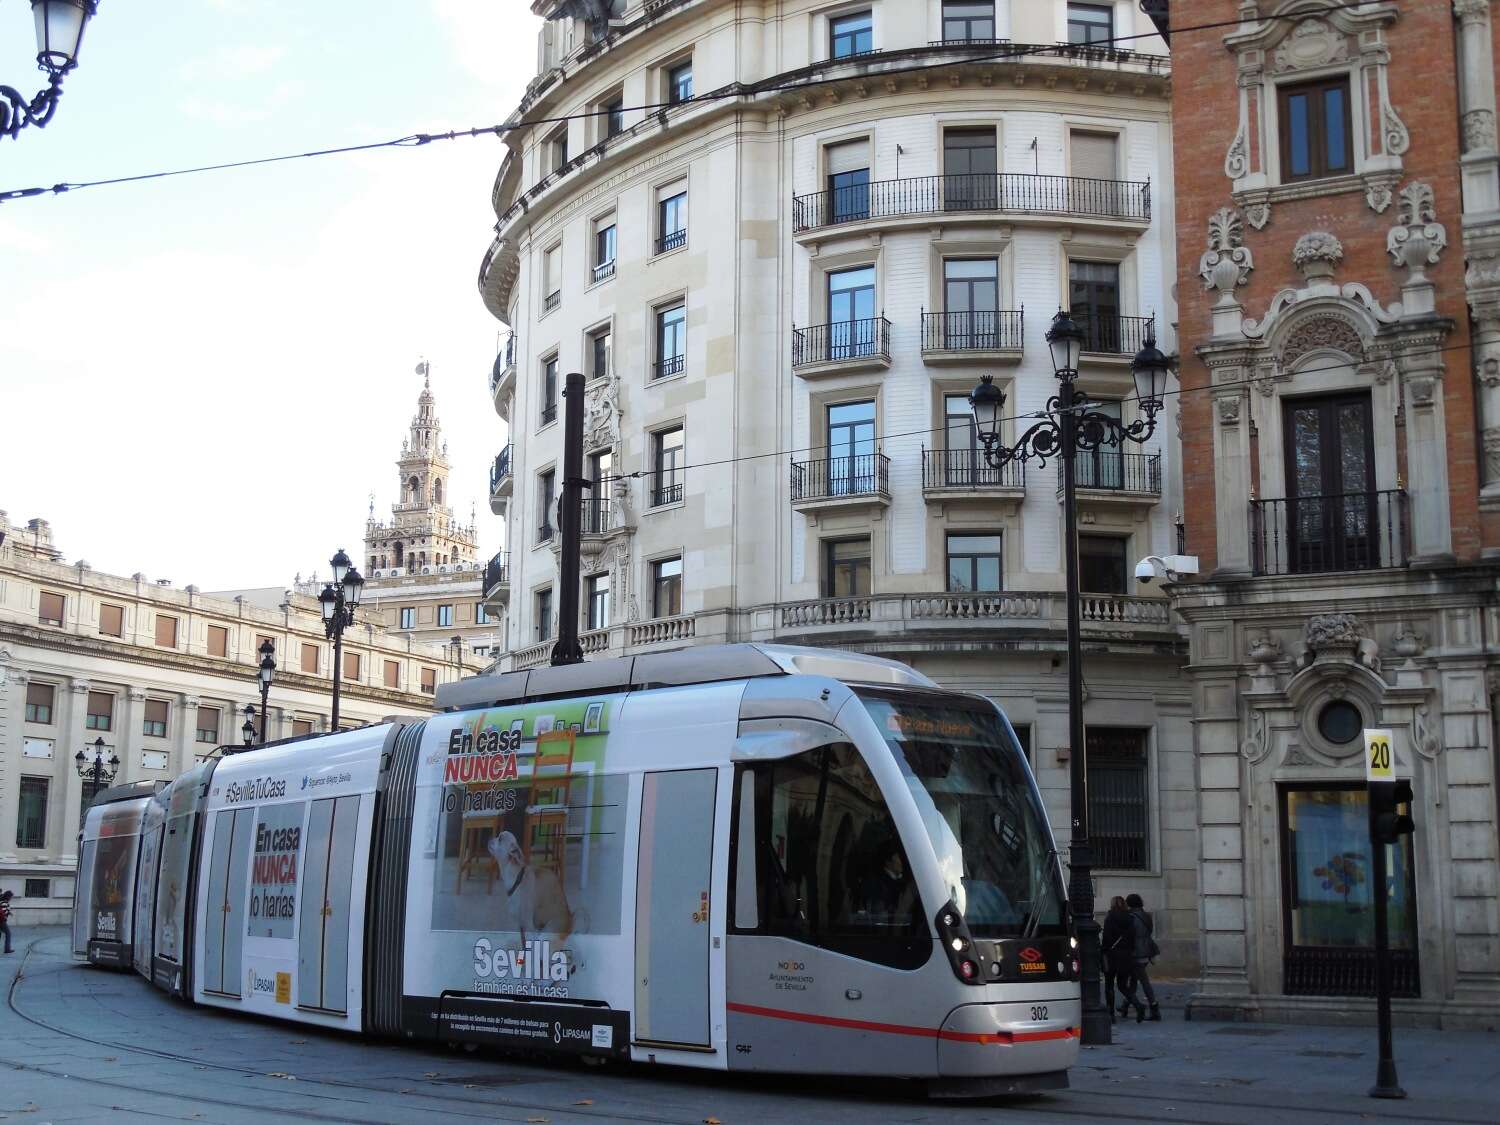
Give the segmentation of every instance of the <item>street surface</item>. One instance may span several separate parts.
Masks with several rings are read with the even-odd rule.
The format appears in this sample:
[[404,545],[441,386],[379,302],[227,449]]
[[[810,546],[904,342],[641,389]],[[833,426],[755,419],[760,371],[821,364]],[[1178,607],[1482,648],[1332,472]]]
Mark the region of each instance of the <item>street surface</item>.
[[1374,1076],[1374,1030],[1183,1022],[1180,1003],[1187,989],[1165,986],[1164,1022],[1117,1025],[1114,1046],[1086,1049],[1067,1092],[1018,1100],[965,1103],[930,1101],[906,1083],[733,1077],[692,1072],[521,1061],[485,1054],[405,1047],[199,1009],[171,1000],[136,976],[92,969],[71,961],[63,929],[21,931],[13,955],[0,960],[9,1003],[0,1012],[0,1062],[5,1063],[0,1116],[32,1123],[125,1121],[292,1122],[408,1122],[487,1121],[589,1125],[618,1121],[674,1125],[788,1123],[868,1125],[872,1122],[1058,1122],[1108,1119],[1190,1123],[1349,1122],[1384,1119],[1411,1122],[1493,1122],[1500,1081],[1500,1034],[1397,1030],[1396,1053],[1401,1078],[1411,1099],[1384,1103],[1364,1096]]

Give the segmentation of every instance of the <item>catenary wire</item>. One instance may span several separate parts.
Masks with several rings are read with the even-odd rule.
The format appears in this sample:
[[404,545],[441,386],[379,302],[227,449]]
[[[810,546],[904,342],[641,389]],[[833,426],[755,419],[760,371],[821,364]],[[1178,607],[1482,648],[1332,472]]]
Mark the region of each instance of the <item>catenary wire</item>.
[[[800,90],[848,80],[848,75],[796,80],[792,82],[720,89],[675,102],[655,102],[612,109],[602,108],[549,117],[432,133],[417,133],[393,139],[340,146],[83,181],[64,181],[52,185],[0,190],[0,203],[51,194],[55,196],[87,188],[127,184],[390,148],[415,148],[437,141],[478,138],[487,135],[499,136],[512,131],[536,126],[593,118],[612,112],[649,112],[708,102]],[[893,76],[990,61],[1070,53],[1080,48],[1103,48],[1158,36],[1155,30],[1081,44],[1009,44],[994,52],[886,70],[874,77]],[[1173,35],[1221,29],[1249,22],[1236,18],[1169,29]],[[1261,16],[1257,22],[1302,19],[1306,13],[1274,13]],[[1364,0],[1346,0],[1323,7],[1324,12],[1360,7]]]

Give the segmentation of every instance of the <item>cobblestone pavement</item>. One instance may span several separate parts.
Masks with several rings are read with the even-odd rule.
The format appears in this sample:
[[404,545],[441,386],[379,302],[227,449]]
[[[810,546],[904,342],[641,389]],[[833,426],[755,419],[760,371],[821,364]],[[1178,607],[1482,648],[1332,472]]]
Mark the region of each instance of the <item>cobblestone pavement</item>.
[[1085,1049],[1070,1090],[1042,1097],[976,1104],[927,1101],[910,1083],[712,1076],[686,1071],[525,1061],[488,1054],[400,1046],[196,1008],[166,997],[135,976],[92,969],[72,962],[62,930],[20,933],[15,954],[0,961],[9,1002],[0,1012],[0,1117],[35,1123],[168,1120],[235,1123],[496,1121],[594,1125],[611,1120],[682,1125],[759,1123],[1042,1122],[1112,1118],[1161,1122],[1354,1122],[1373,1118],[1417,1122],[1493,1122],[1500,1079],[1500,1035],[1478,1032],[1398,1031],[1396,1046],[1401,1079],[1412,1097],[1404,1102],[1382,1102],[1364,1096],[1373,1076],[1374,1030],[1185,1022],[1180,1015],[1186,988],[1164,986],[1166,1021],[1118,1026],[1114,1046]]

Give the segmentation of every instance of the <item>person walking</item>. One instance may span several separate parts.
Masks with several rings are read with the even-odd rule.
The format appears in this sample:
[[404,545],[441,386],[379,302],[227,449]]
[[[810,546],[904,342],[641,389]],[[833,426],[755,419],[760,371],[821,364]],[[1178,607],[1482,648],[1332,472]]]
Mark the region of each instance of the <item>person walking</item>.
[[1104,989],[1106,1001],[1113,1022],[1114,1016],[1114,996],[1117,985],[1122,1001],[1119,1013],[1122,1018],[1127,1015],[1133,1002],[1139,1009],[1140,1003],[1135,997],[1134,972],[1134,939],[1133,920],[1127,908],[1126,899],[1114,895],[1103,923],[1101,940],[1104,962]]
[[11,900],[14,893],[8,889],[0,893],[0,933],[3,933],[4,941],[4,955],[13,953],[12,936],[9,922],[11,911]]
[[1143,900],[1140,895],[1132,893],[1126,899],[1132,926],[1134,983],[1141,988],[1150,1007],[1150,1016],[1146,1016],[1144,1007],[1137,1001],[1137,1023],[1147,1018],[1153,1021],[1161,1021],[1161,1015],[1149,974],[1149,964],[1159,953],[1159,947],[1154,938],[1154,925],[1150,914],[1144,910]]

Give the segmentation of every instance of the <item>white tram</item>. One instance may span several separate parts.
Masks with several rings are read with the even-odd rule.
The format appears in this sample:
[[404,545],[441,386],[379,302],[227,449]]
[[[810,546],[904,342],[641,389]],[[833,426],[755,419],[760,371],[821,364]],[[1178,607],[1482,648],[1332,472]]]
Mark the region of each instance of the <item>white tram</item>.
[[[92,961],[131,965],[161,988],[199,1004],[375,1034],[721,1069],[914,1077],[955,1093],[1013,1092],[1063,1086],[1078,1049],[1081,998],[1058,861],[1038,792],[1006,717],[988,700],[945,690],[900,663],[832,651],[731,644],[470,679],[438,690],[444,712],[427,719],[294,739],[208,761],[153,795],[94,803],[84,824],[74,949]],[[106,883],[122,903],[106,957],[98,873],[107,862],[134,876]],[[103,845],[115,817],[130,856],[108,860]]]

